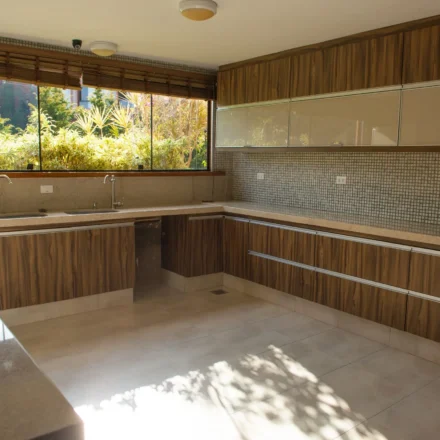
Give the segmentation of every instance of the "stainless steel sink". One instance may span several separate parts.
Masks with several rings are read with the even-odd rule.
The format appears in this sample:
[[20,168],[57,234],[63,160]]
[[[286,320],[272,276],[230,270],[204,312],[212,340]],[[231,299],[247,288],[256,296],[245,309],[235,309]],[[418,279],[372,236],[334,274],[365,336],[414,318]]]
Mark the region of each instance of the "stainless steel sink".
[[48,215],[44,213],[18,213],[16,214],[0,214],[0,219],[11,219],[26,218],[45,217]]
[[107,213],[115,213],[120,211],[113,209],[78,209],[80,210],[75,210],[65,211],[66,214],[71,215],[94,214]]

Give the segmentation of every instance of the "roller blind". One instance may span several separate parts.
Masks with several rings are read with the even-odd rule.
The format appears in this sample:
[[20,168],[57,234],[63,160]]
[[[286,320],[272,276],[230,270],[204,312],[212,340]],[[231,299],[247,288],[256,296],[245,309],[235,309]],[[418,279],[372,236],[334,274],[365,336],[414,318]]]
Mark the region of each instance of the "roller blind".
[[0,79],[29,83],[40,85],[53,86],[74,89],[81,89],[81,81],[82,71],[80,65],[75,65],[66,60],[62,60],[4,51],[0,51]]
[[216,83],[216,74],[202,73],[132,62],[128,62],[118,59],[108,59],[65,52],[48,50],[22,46],[0,44],[0,79],[73,89],[80,89],[82,85],[113,90],[151,93],[179,97],[203,99],[210,100],[215,99]]

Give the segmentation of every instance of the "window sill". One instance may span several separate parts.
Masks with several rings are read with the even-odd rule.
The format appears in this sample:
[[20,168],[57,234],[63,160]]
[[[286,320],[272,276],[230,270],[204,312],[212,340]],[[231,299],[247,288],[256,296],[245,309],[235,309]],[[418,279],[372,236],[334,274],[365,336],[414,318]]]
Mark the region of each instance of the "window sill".
[[52,171],[54,172],[46,171],[42,172],[38,171],[0,171],[0,174],[7,174],[11,179],[20,178],[60,178],[93,177],[103,177],[108,174],[113,174],[119,177],[183,177],[194,176],[198,177],[203,176],[224,176],[226,172],[220,171],[139,171]]

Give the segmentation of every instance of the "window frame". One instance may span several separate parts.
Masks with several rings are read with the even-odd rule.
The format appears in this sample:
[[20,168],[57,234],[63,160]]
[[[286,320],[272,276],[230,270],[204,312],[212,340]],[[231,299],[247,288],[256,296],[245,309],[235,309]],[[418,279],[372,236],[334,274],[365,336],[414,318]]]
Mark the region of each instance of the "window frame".
[[[147,177],[162,176],[218,176],[225,175],[225,172],[213,171],[212,164],[213,149],[214,145],[213,139],[213,115],[215,115],[215,105],[216,101],[211,99],[206,99],[207,109],[207,137],[206,141],[207,145],[207,152],[206,156],[207,164],[206,169],[169,169],[159,170],[153,169],[153,162],[151,162],[151,168],[142,170],[45,170],[43,166],[43,160],[40,125],[38,129],[39,147],[39,160],[41,169],[35,170],[10,170],[0,168],[0,173],[5,174],[9,174],[15,178],[57,177],[100,177],[109,174],[115,174],[122,177],[127,176],[137,177],[142,176]],[[37,88],[37,94],[38,116],[40,121],[40,85],[34,84]],[[159,95],[156,93],[145,93],[152,96]],[[153,142],[150,147],[153,156]],[[174,97],[180,99],[190,99],[192,98]],[[17,82],[10,78],[9,82]],[[173,98],[174,96],[164,95]],[[204,100],[198,98],[192,99]],[[61,87],[58,88],[65,90]]]

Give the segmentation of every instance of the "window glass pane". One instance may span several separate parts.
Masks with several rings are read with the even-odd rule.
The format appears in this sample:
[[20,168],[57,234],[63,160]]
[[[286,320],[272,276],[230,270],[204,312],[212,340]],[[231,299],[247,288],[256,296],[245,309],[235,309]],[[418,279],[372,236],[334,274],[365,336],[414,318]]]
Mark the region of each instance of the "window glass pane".
[[150,130],[151,100],[150,95],[131,93],[124,93],[84,87],[81,91],[65,90],[58,88],[40,87],[41,142],[43,170],[127,170],[150,169],[150,158],[151,128]]
[[187,99],[153,95],[153,169],[159,170],[190,169],[207,170],[208,118],[208,103],[203,100]]
[[33,85],[29,84],[0,80],[0,169],[5,170],[16,170],[39,169],[39,151],[38,118],[37,87]]

